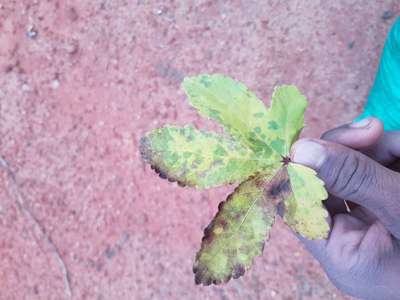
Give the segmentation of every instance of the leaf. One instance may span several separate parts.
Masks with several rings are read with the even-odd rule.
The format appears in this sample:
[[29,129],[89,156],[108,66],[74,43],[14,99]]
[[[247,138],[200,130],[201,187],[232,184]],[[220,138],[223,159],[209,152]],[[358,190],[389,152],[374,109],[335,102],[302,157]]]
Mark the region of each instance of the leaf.
[[276,176],[265,175],[254,177],[240,184],[234,192],[225,201],[220,203],[218,212],[212,221],[205,230],[200,251],[197,254],[193,270],[195,274],[195,283],[204,285],[219,284],[228,281],[231,277],[238,278],[251,266],[255,257],[262,254],[265,242],[269,236],[269,232],[274,221],[276,213],[276,201],[287,188],[288,180],[282,177],[283,173],[279,171]]
[[266,106],[251,92],[243,84],[223,75],[209,75],[205,74],[200,76],[185,78],[183,86],[188,96],[191,105],[199,111],[201,115],[207,117],[216,121],[223,125],[225,130],[233,137],[251,149],[260,156],[271,161],[276,161],[279,157],[268,144],[268,133],[266,129],[268,123]]
[[307,100],[295,86],[285,85],[276,88],[273,94],[271,107],[268,111],[263,103],[241,83],[221,75],[200,75],[200,76],[185,78],[183,85],[191,104],[204,116],[212,119],[222,124],[227,132],[254,151],[259,156],[272,161],[276,160],[283,156],[289,155],[290,148],[304,126],[304,120],[303,116],[307,105]]
[[290,180],[290,184],[293,192],[291,196],[285,201],[285,209],[284,220],[290,227],[303,236],[310,239],[318,239],[327,238],[329,231],[329,225],[326,220],[328,213],[322,203],[323,200],[327,199],[328,195],[324,187],[323,181],[318,178],[315,171],[305,166],[293,163],[289,163],[287,167]]
[[289,156],[291,146],[298,137],[304,125],[304,112],[308,102],[295,86],[286,85],[277,87],[272,96],[271,106],[268,110],[261,101],[241,83],[222,75],[202,75],[184,79],[183,85],[191,104],[204,116],[219,122],[230,136],[226,137],[213,133],[198,130],[191,126],[184,127],[168,126],[152,131],[141,140],[140,150],[143,157],[162,177],[180,184],[201,188],[207,188],[237,182],[242,182],[225,202],[220,203],[217,214],[205,230],[200,250],[197,254],[193,270],[197,284],[218,284],[243,275],[251,266],[255,257],[261,255],[276,214],[276,207],[283,201],[285,210],[284,221],[299,234],[311,239],[326,238],[329,231],[329,225],[326,220],[328,214],[322,203],[328,196],[323,183],[312,169],[291,162]]
[[154,130],[146,135],[141,141],[140,149],[142,157],[159,173],[160,177],[165,178],[171,181],[176,181],[183,186],[194,186],[200,188],[206,188],[231,183],[241,182],[257,172],[264,171],[271,167],[256,158],[251,150],[244,147],[234,140],[223,137],[217,134],[198,130],[191,126],[187,126],[183,128],[172,126],[165,126],[165,127]]
[[272,140],[271,147],[276,151],[283,156],[288,156],[292,145],[297,139],[304,125],[304,113],[307,106],[307,101],[306,97],[302,95],[298,88],[292,85],[283,85],[275,88],[272,98],[272,103],[267,115],[269,127],[266,133],[268,138]]

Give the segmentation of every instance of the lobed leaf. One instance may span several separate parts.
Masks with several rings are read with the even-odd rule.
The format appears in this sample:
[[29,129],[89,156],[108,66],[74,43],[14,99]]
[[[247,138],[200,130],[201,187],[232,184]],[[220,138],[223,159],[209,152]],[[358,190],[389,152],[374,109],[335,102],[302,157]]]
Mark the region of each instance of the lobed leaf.
[[273,162],[279,159],[279,155],[275,153],[269,144],[269,138],[267,130],[268,122],[266,106],[250,91],[243,84],[232,79],[219,74],[211,75],[206,74],[193,77],[185,78],[183,86],[188,96],[189,102],[199,111],[201,115],[219,122],[229,134],[243,144],[254,151],[258,156]]
[[182,127],[168,126],[154,130],[142,138],[140,148],[142,157],[159,173],[160,177],[177,182],[181,185],[205,188],[226,184],[242,182],[225,202],[220,203],[218,212],[204,232],[201,248],[197,254],[193,270],[197,284],[218,284],[241,276],[252,264],[255,257],[261,255],[276,214],[276,207],[280,202],[284,202],[284,221],[299,234],[312,239],[326,238],[329,232],[329,225],[326,220],[328,213],[321,202],[328,197],[323,182],[316,176],[316,172],[307,167],[290,162],[289,156],[290,148],[299,135],[304,125],[304,112],[308,102],[295,86],[286,85],[277,87],[272,96],[271,107],[267,110],[263,103],[241,83],[222,75],[201,75],[195,77],[185,78],[183,85],[190,102],[202,115],[219,122],[231,136],[225,137],[214,133],[198,130],[191,126]]
[[259,156],[272,161],[276,160],[283,156],[288,156],[290,148],[304,126],[304,114],[307,104],[307,100],[294,85],[284,85],[276,88],[273,94],[271,107],[268,111],[263,102],[247,89],[245,85],[230,78],[220,75],[206,75],[185,78],[183,85],[190,102],[202,115],[218,122],[235,138],[250,148]]
[[232,139],[223,137],[217,134],[198,130],[191,126],[187,126],[182,128],[173,126],[165,126],[165,127],[154,130],[141,139],[140,151],[143,158],[159,173],[160,177],[165,178],[171,181],[176,181],[181,185],[205,188],[244,181],[250,176],[256,173],[268,170],[271,166],[267,165],[262,161],[258,160],[250,149],[244,147],[239,143]]
[[273,176],[261,175],[252,178],[240,184],[234,192],[225,201],[220,203],[218,212],[212,221],[205,230],[200,251],[197,254],[193,270],[195,274],[195,283],[207,285],[227,282],[231,277],[238,278],[251,266],[255,257],[262,254],[265,242],[268,238],[270,229],[275,220],[277,199],[284,197],[284,193],[288,190],[288,181],[283,172],[274,170]]
[[328,195],[324,187],[323,181],[318,178],[315,171],[305,166],[293,163],[290,163],[287,167],[291,188],[293,192],[285,202],[285,209],[284,220],[291,228],[303,236],[310,239],[320,239],[328,237],[329,229],[329,225],[326,220],[328,213],[323,205],[322,201],[327,199]]

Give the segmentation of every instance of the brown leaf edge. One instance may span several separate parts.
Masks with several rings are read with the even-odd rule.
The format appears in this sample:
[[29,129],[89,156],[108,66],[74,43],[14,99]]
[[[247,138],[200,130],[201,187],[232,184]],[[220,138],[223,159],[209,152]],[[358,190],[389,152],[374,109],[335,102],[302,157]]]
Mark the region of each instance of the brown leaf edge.
[[[226,200],[219,203],[218,210],[216,214],[208,226],[204,230],[204,234],[201,243],[201,248],[197,253],[195,259],[195,263],[193,267],[193,272],[195,276],[195,285],[201,285],[208,286],[212,284],[217,285],[227,283],[232,278],[237,279],[245,274],[245,273],[253,264],[256,257],[261,256],[264,250],[265,244],[269,239],[270,235],[269,232],[262,243],[259,255],[255,257],[253,259],[247,268],[242,264],[238,264],[232,267],[232,271],[231,274],[222,280],[213,279],[207,275],[207,269],[196,264],[204,245],[211,243],[214,238],[212,228],[215,226],[222,226],[226,225],[223,220],[224,219],[219,220],[219,217],[222,212],[224,205],[229,202],[235,193],[240,191],[241,185],[243,183],[253,179],[259,175],[250,176],[250,177],[237,186],[233,192],[229,194]],[[275,182],[279,176],[275,176],[267,183],[261,179],[257,183],[257,185],[265,187],[264,191],[264,195],[277,199],[280,193],[279,189],[287,184],[286,180],[279,178],[279,182]],[[274,201],[270,203],[276,208],[276,202]],[[275,215],[271,227],[272,227],[275,221]]]
[[[143,160],[150,165],[151,169],[157,173],[160,178],[167,180],[172,183],[175,182],[181,187],[190,187],[199,189],[203,189],[197,186],[195,182],[185,181],[181,180],[169,173],[167,168],[161,163],[156,163],[154,160],[155,154],[153,150],[152,152],[150,139],[145,136],[140,139],[139,150],[141,156]],[[228,181],[223,185],[230,185],[236,183],[233,179],[232,181]],[[208,188],[207,186],[203,188]]]
[[161,164],[157,164],[154,160],[155,153],[151,150],[151,146],[150,139],[145,136],[140,139],[139,149],[141,156],[144,161],[150,165],[151,169],[155,171],[159,176],[160,178],[168,180],[170,182],[176,182],[179,186],[184,187],[188,186],[190,187],[194,187],[195,185],[193,183],[187,182],[180,180],[168,172],[167,168],[163,165]]

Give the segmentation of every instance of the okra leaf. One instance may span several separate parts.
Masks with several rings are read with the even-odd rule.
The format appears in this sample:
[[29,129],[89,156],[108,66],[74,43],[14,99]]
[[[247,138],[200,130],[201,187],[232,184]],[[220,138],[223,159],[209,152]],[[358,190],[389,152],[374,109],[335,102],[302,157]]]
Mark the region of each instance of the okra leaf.
[[197,130],[193,126],[179,127],[169,125],[162,128],[155,129],[146,135],[141,139],[140,149],[142,157],[159,173],[160,177],[177,182],[183,186],[190,186],[200,188],[207,188],[221,185],[241,182],[257,172],[264,172],[272,168],[261,160],[254,156],[253,152],[233,139],[224,137],[215,133]]
[[323,239],[328,237],[329,229],[329,225],[326,220],[328,213],[323,205],[322,201],[327,199],[328,195],[324,187],[323,181],[318,178],[315,171],[302,165],[293,163],[289,163],[287,167],[292,193],[285,202],[285,209],[284,220],[291,228],[303,236],[310,239]]
[[239,185],[233,193],[229,195],[226,201],[220,203],[217,214],[205,230],[200,250],[197,254],[194,266],[195,282],[204,285],[225,283],[231,278],[237,278],[243,275],[252,265],[254,258],[262,254],[265,242],[269,237],[269,232],[274,222],[276,213],[276,204],[284,199],[287,195],[288,179],[283,176],[282,169],[273,171],[271,175],[261,175],[251,178]]

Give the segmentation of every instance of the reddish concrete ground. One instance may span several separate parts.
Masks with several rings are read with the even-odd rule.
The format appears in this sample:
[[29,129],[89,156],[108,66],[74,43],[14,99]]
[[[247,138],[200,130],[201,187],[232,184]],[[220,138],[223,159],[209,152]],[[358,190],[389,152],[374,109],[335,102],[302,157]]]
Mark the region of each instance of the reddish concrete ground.
[[202,192],[180,188],[161,180],[139,159],[138,140],[148,130],[165,123],[183,124],[189,122],[209,128],[216,127],[202,120],[187,104],[179,86],[183,76],[203,72],[218,72],[231,75],[243,81],[268,103],[273,86],[279,83],[294,83],[301,87],[312,103],[306,117],[308,125],[304,135],[315,136],[335,125],[351,120],[359,111],[371,85],[385,35],[400,7],[398,0],[277,1],[169,1],[123,0],[63,1],[3,0],[0,4],[0,299],[9,299],[342,299],[346,299],[329,282],[318,266],[281,222],[276,225],[262,258],[257,259],[256,265],[244,278],[219,287],[199,287],[194,285],[191,269],[193,257],[199,245],[202,232],[230,188],[223,188]]

